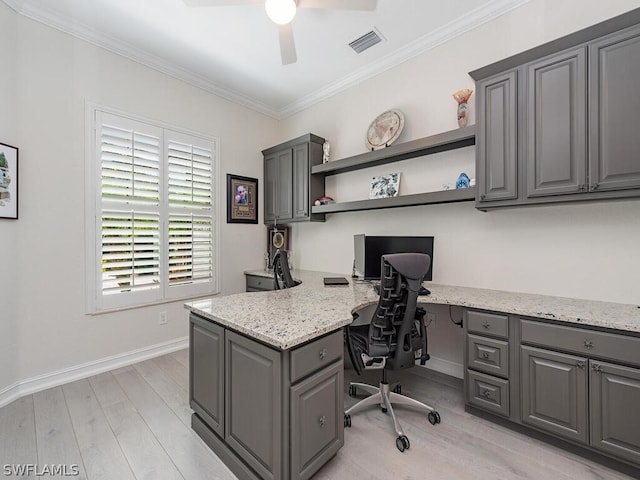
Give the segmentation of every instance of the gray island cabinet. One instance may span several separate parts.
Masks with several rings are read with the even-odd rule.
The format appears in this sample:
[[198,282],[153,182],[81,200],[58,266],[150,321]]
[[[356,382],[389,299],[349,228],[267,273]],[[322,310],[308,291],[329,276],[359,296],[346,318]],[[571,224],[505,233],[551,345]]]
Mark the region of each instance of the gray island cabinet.
[[191,312],[190,319],[190,405],[193,410],[192,427],[240,479],[292,480],[309,478],[343,446],[343,338],[341,329],[290,349],[283,350],[266,344]]

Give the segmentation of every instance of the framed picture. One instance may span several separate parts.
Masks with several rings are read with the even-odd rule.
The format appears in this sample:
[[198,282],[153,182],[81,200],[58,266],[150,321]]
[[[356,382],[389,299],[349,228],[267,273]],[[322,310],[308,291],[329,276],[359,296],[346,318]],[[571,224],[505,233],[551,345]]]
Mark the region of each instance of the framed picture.
[[267,240],[268,264],[268,268],[273,268],[273,261],[275,254],[278,250],[290,250],[289,231],[289,227],[267,227],[268,231]]
[[391,174],[373,177],[371,182],[370,199],[397,197],[399,190],[400,173],[393,173]]
[[227,223],[247,223],[258,224],[258,180],[253,178],[227,174]]
[[0,218],[13,219],[18,219],[18,148],[6,144],[0,143]]

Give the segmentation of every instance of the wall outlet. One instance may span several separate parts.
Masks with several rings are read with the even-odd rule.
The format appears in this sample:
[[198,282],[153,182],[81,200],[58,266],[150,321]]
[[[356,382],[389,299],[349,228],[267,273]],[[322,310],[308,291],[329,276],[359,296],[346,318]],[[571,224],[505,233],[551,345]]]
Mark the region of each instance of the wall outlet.
[[160,312],[159,317],[159,325],[166,325],[168,322],[168,316],[166,311],[162,312]]
[[427,312],[426,315],[426,324],[429,325],[435,326],[436,320],[436,314],[431,312]]

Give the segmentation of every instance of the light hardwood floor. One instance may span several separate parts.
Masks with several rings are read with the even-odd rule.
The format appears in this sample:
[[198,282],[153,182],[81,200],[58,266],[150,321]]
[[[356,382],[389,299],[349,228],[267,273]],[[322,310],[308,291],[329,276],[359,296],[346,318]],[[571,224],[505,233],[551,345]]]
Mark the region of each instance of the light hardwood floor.
[[[5,465],[36,464],[41,468],[45,465],[77,465],[79,475],[74,478],[117,480],[136,479],[235,479],[233,475],[190,428],[190,410],[188,402],[188,350],[174,353],[24,397],[0,409],[0,478],[57,478],[8,475]],[[389,418],[376,408],[352,417],[352,427],[345,430],[345,447],[315,476],[313,480],[387,480],[393,478],[406,480],[523,479],[585,480],[634,478],[589,460],[465,412],[461,381],[415,368],[393,376],[402,381],[403,393],[433,405],[441,413],[442,423],[431,426],[425,416],[410,410],[398,409],[397,414],[412,447],[402,454],[395,448],[395,435]],[[356,381],[377,382],[376,372],[367,372],[366,376]],[[347,381],[356,378],[348,368],[345,373]],[[357,400],[344,395],[348,406]]]

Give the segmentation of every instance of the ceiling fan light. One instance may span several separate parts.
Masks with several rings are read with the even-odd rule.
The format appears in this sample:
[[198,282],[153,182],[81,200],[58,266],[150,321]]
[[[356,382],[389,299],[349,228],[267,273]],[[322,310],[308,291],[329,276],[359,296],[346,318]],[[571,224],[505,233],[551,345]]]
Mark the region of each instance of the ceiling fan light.
[[265,9],[270,19],[277,24],[282,25],[290,23],[293,19],[296,13],[296,4],[294,0],[266,0],[265,5]]

